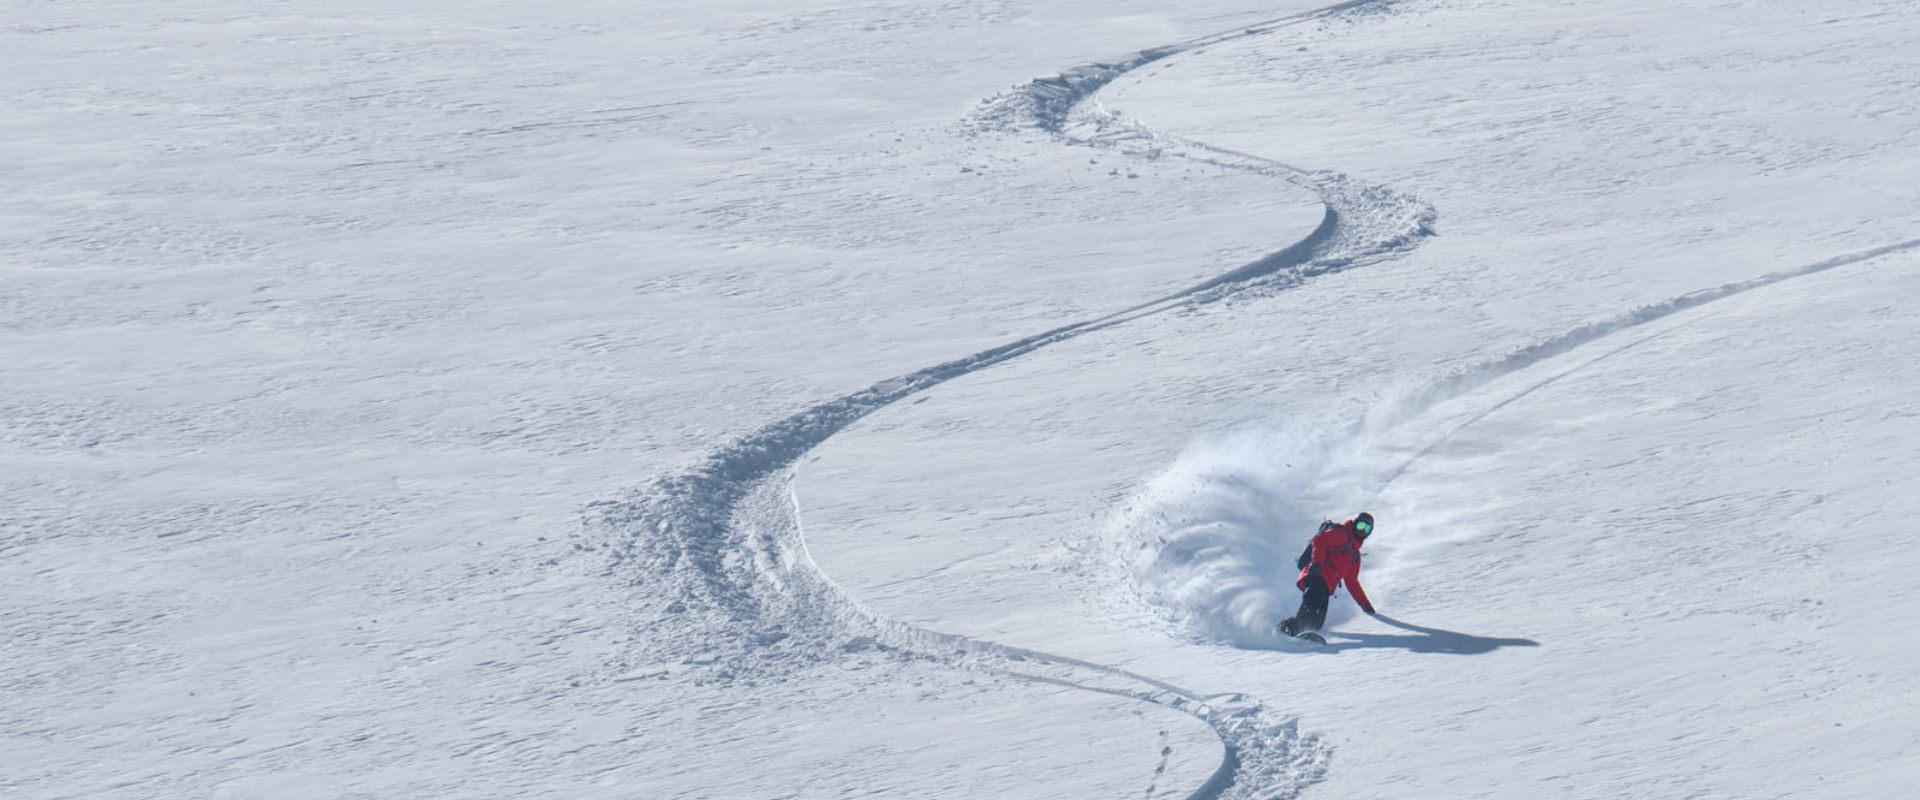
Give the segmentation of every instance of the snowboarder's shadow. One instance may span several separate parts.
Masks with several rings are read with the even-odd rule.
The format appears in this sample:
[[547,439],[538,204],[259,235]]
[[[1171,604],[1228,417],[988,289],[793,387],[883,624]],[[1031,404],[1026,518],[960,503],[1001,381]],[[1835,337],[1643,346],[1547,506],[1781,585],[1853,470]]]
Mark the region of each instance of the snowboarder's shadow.
[[1393,627],[1412,632],[1419,635],[1377,634],[1353,632],[1332,632],[1325,649],[1336,650],[1379,648],[1397,648],[1413,652],[1470,655],[1487,653],[1505,647],[1536,647],[1539,643],[1529,639],[1484,637],[1417,625],[1397,620],[1385,615],[1375,615],[1374,619]]

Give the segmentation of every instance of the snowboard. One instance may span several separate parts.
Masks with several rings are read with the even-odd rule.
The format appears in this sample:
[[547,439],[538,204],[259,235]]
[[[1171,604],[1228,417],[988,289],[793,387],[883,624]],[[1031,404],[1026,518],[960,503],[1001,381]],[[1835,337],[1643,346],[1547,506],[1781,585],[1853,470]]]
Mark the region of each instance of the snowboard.
[[1326,641],[1321,634],[1316,631],[1311,630],[1294,633],[1287,631],[1287,625],[1294,621],[1290,618],[1275,626],[1277,632],[1317,644],[1325,645]]

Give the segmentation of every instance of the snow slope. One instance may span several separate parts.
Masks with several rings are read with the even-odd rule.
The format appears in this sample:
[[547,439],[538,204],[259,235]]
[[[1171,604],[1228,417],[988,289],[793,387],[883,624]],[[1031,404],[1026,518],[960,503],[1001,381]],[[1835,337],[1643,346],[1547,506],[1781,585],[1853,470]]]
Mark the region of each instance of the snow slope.
[[[1338,742],[1328,781],[1315,792],[1526,796],[1883,795],[1911,780],[1888,761],[1913,741],[1911,687],[1897,678],[1875,686],[1863,662],[1845,705],[1786,676],[1831,675],[1845,651],[1806,643],[1802,631],[1834,623],[1827,557],[1780,562],[1783,545],[1750,546],[1749,530],[1820,530],[1826,517],[1775,495],[1863,492],[1826,524],[1900,516],[1905,368],[1913,360],[1896,304],[1863,306],[1865,296],[1902,296],[1897,280],[1914,256],[1911,161],[1864,154],[1913,151],[1912,126],[1874,122],[1903,108],[1884,96],[1905,86],[1883,62],[1830,66],[1887,16],[1837,20],[1814,36],[1798,12],[1741,17],[1747,37],[1704,44],[1659,8],[1608,4],[1616,23],[1536,13],[1517,26],[1495,5],[1465,5],[1366,21],[1297,40],[1261,39],[1175,59],[1098,95],[1107,113],[1223,147],[1337,164],[1433,202],[1444,234],[1387,266],[1310,283],[1270,302],[1234,308],[1234,321],[1180,319],[1128,343],[1068,345],[917,407],[826,446],[809,524],[822,563],[873,606],[902,616],[1123,663],[1147,673],[1200,675],[1302,713],[1303,725]],[[1349,662],[1305,665],[1217,649],[1283,647],[1260,624],[1289,610],[1288,565],[1314,520],[1364,504],[1399,524],[1377,544],[1371,584],[1382,607],[1422,609],[1385,625],[1346,621]],[[1687,398],[1741,397],[1742,447],[1683,416],[1641,433],[1551,395],[1595,364],[1669,363]],[[1703,353],[1649,357],[1671,333],[1757,306],[1758,363],[1702,378]],[[1518,484],[1557,459],[1526,460],[1526,442],[1578,464],[1638,469],[1642,484],[1580,473]],[[1633,420],[1682,400],[1640,397],[1602,385],[1575,394]],[[1376,650],[1480,657],[1469,692],[1414,658],[1384,659]],[[1878,583],[1849,584],[1848,593],[1909,616],[1911,593],[1889,566]],[[1675,75],[1656,82],[1617,81],[1595,102],[1566,89],[1647,62]],[[1675,95],[1708,107],[1763,103],[1772,114],[1726,114],[1704,138]],[[1815,465],[1846,453],[1865,459],[1859,475],[1781,475],[1796,458]],[[1643,455],[1697,447],[1726,454],[1713,464],[1669,464]],[[1487,442],[1471,435],[1505,414],[1541,422]],[[1761,499],[1737,502],[1674,477],[1704,474]],[[1851,723],[1868,725],[1879,746],[1850,751],[1837,743]],[[1773,336],[1855,352],[1855,359],[1793,353]],[[1062,627],[1055,612],[1090,596],[1093,617]],[[1620,444],[1564,451],[1568,427]],[[1848,415],[1826,393],[1858,390],[1871,409]],[[1795,418],[1822,423],[1785,439],[1757,435]],[[1873,326],[1834,330],[1850,309],[1875,311]],[[1709,527],[1685,509],[1711,498],[1723,520]],[[1443,98],[1458,120],[1443,128],[1421,98]],[[1461,104],[1446,95],[1464,85],[1501,102]],[[1716,95],[1714,72],[1755,75]],[[1566,71],[1512,69],[1513,52]],[[936,571],[905,560],[907,550],[937,554]],[[1301,699],[1299,684],[1355,687]],[[1837,738],[1823,744],[1794,738],[1817,726]],[[1763,374],[1771,396],[1732,379]],[[1809,330],[1773,333],[1805,313]],[[1591,39],[1617,48],[1581,57]],[[1776,80],[1795,59],[1816,65]],[[847,530],[837,561],[830,528]],[[1858,123],[1828,116],[1851,105]],[[1829,101],[1839,86],[1863,97]]]
[[[1913,782],[1915,549],[1897,534],[1914,510],[1916,175],[1916,14],[1903,5],[1600,2],[1112,3],[476,3],[432,10],[330,0],[297,11],[224,3],[27,5],[0,30],[7,136],[5,481],[0,789],[28,797],[1592,796],[1896,796]],[[1365,505],[1382,518],[1366,577],[1385,617],[1356,619],[1341,599],[1325,650],[1276,639],[1265,626],[1291,605],[1290,560],[1313,521]]]

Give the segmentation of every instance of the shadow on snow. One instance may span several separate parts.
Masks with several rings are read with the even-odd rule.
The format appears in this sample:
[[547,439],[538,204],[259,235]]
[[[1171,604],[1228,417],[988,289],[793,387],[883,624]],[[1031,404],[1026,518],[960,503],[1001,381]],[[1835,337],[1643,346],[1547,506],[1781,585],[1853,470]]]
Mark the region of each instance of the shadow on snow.
[[1338,650],[1381,648],[1396,648],[1418,653],[1432,653],[1462,655],[1484,654],[1505,647],[1536,647],[1539,643],[1531,639],[1486,637],[1418,625],[1394,619],[1385,615],[1375,615],[1375,619],[1388,625],[1418,635],[1382,634],[1330,631],[1324,632],[1331,637],[1325,649]]

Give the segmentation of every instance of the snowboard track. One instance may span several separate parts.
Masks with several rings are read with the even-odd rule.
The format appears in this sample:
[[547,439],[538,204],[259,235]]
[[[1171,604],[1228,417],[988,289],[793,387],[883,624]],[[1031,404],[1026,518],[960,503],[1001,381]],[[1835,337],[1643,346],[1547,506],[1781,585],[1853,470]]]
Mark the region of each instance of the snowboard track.
[[[1584,346],[1716,302],[1784,282],[1920,248],[1919,238],[1868,249],[1697,291],[1633,309],[1609,319],[1593,322],[1541,341],[1450,376],[1431,385],[1412,407],[1420,412],[1479,389],[1504,376],[1514,374]],[[1464,420],[1405,459],[1374,491],[1375,500],[1420,460],[1471,426],[1510,405],[1575,373],[1679,329],[1704,320],[1705,316],[1639,338],[1562,369],[1534,383]]]
[[1419,199],[1331,171],[1313,171],[1156,132],[1091,101],[1099,89],[1138,67],[1215,44],[1267,34],[1290,26],[1393,5],[1395,0],[1354,0],[1134,54],[1117,62],[1086,65],[1024,84],[987,100],[961,123],[961,135],[1038,135],[1148,158],[1171,156],[1279,178],[1312,191],[1323,203],[1322,221],[1303,240],[1209,280],[1095,319],[1073,323],[894,378],[818,404],[760,428],[621,498],[589,504],[581,550],[607,554],[606,573],[639,589],[628,594],[656,646],[645,658],[699,666],[703,682],[776,681],[802,667],[869,651],[904,660],[924,660],[1032,683],[1065,686],[1148,703],[1191,716],[1210,728],[1222,746],[1221,762],[1189,798],[1291,797],[1324,776],[1330,750],[1316,737],[1299,732],[1297,722],[1243,695],[1201,693],[1121,668],[909,625],[875,613],[821,570],[807,549],[793,483],[794,465],[804,454],[853,423],[906,397],[1067,340],[1165,312],[1292,288],[1311,278],[1379,260],[1415,246],[1431,233],[1436,211]]

